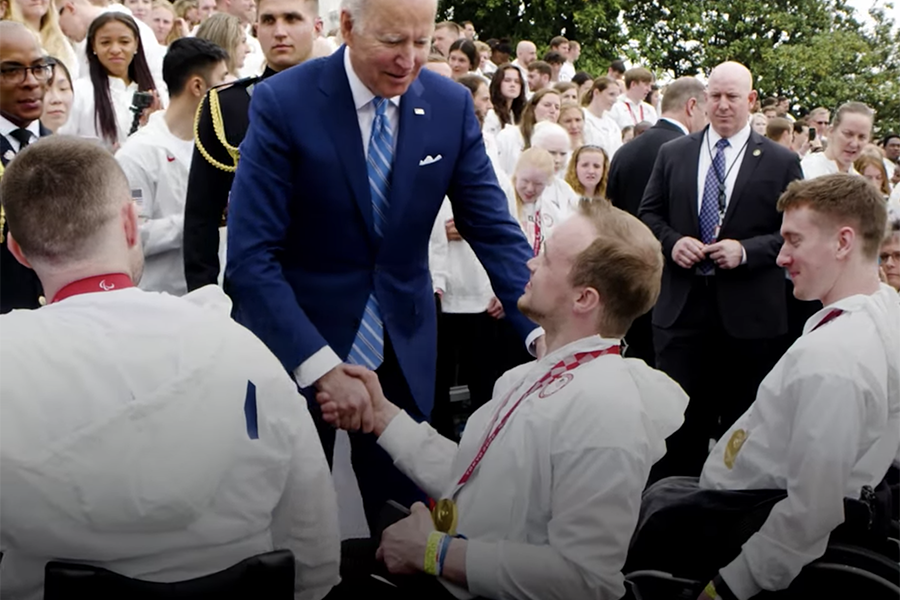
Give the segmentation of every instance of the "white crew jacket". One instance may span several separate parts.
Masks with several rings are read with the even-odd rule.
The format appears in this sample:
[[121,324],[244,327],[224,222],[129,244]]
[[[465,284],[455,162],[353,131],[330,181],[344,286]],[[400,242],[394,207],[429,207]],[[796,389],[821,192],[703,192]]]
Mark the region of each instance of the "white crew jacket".
[[515,173],[516,163],[524,150],[525,142],[521,130],[519,126],[508,126],[504,128],[495,136],[497,147],[499,162],[501,169],[510,177]]
[[556,182],[560,181],[572,190],[570,186],[554,176],[551,182],[534,203],[523,203],[520,208],[516,199],[515,191],[511,188],[507,193],[510,213],[518,222],[529,244],[533,248],[535,243],[536,229],[535,224],[538,214],[540,214],[542,249],[543,244],[557,226],[566,220],[573,212],[567,196],[561,196],[557,194]]
[[591,145],[598,146],[605,151],[609,160],[611,160],[616,151],[622,146],[622,133],[621,129],[614,119],[609,115],[610,111],[605,112],[602,117],[597,117],[586,108],[583,110],[584,116],[584,128],[583,137],[584,145]]
[[339,580],[339,534],[335,490],[319,439],[302,396],[277,359],[257,338],[230,318],[231,302],[218,286],[208,286],[180,298],[133,288],[73,296],[35,310],[14,311],[0,318],[4,341],[0,346],[2,411],[0,443],[3,489],[0,501],[0,546],[5,554],[0,565],[4,599],[40,600],[46,563],[51,560],[77,561],[109,569],[128,577],[160,582],[188,580],[221,571],[251,556],[282,548],[292,550],[296,563],[295,599],[320,600]]
[[[826,157],[825,152],[817,152],[813,153],[808,153],[801,161],[801,168],[805,179],[813,179],[822,176],[832,174],[836,174],[840,172],[838,164],[834,161]],[[855,175],[860,175],[851,164],[848,174]]]
[[635,126],[641,122],[646,121],[653,125],[658,119],[657,113],[653,106],[643,101],[636,103],[632,102],[625,94],[622,94],[609,112],[611,117],[617,124],[622,129],[628,126]]
[[680,427],[688,398],[674,381],[638,360],[607,354],[569,372],[556,382],[524,399],[492,443],[467,484],[455,494],[456,484],[481,447],[495,412],[506,414],[518,399],[559,361],[576,353],[607,349],[620,342],[592,336],[571,343],[534,362],[517,367],[503,375],[495,385],[493,399],[471,415],[459,445],[441,436],[427,423],[418,424],[404,412],[393,419],[377,441],[391,456],[396,466],[433,498],[454,497],[459,509],[458,532],[467,536],[466,571],[469,593],[445,582],[449,589],[461,599],[476,596],[535,600],[574,599],[619,599],[625,592],[622,569],[639,513],[642,493],[652,464],[665,454],[665,438]]
[[115,156],[128,179],[132,194],[139,206],[141,221],[140,230],[145,261],[144,272],[140,284],[141,289],[183,295],[188,293],[184,271],[183,245],[184,211],[189,173],[194,146],[193,140],[182,140],[171,133],[165,119],[165,112],[159,111],[150,116],[148,124],[129,138]]
[[[65,135],[70,135],[101,140],[103,144],[108,145],[96,121],[96,112],[94,98],[94,87],[90,78],[83,77],[73,82],[74,98],[69,120],[60,128],[59,133]],[[120,147],[127,140],[134,116],[131,106],[134,93],[138,91],[138,84],[132,81],[127,87],[122,79],[114,77],[108,77],[111,101],[116,118],[118,134],[117,141]]]
[[[821,309],[807,321],[802,336],[794,343],[760,385],[755,402],[720,439],[704,465],[700,482],[702,488],[726,490],[765,489],[787,490],[789,496],[774,506],[763,527],[744,544],[741,554],[720,573],[739,600],[745,600],[762,590],[785,590],[804,567],[824,554],[831,531],[844,521],[843,498],[858,498],[862,486],[877,486],[900,450],[900,308],[895,290],[884,284],[873,295],[853,295]],[[846,311],[833,320],[817,327],[834,308]]]

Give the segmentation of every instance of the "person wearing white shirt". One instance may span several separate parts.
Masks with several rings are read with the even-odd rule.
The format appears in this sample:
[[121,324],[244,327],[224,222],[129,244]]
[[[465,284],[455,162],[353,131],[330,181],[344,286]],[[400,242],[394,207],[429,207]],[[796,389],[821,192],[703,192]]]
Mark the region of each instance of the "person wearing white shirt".
[[[162,106],[143,52],[136,23],[132,17],[115,11],[103,13],[92,21],[87,38],[88,45],[92,49],[89,59],[91,77],[75,81],[73,106],[69,120],[58,133],[98,139],[111,148],[118,148],[124,143],[134,126],[139,124],[132,109],[135,92],[150,92],[153,101],[144,111],[144,115]],[[104,87],[109,93],[103,94]]]
[[[720,573],[713,583],[717,595],[747,600],[762,591],[786,590],[804,567],[824,554],[832,532],[845,521],[844,498],[858,498],[863,486],[877,487],[898,455],[900,439],[900,304],[895,291],[878,280],[878,257],[886,225],[886,207],[877,190],[862,178],[840,174],[792,183],[777,204],[784,214],[781,231],[785,240],[777,263],[788,270],[794,283],[794,295],[801,300],[820,299],[824,307],[808,320],[803,333],[761,383],[755,402],[719,441],[706,461],[698,486],[711,490],[785,490],[788,496],[774,505],[761,528],[750,536],[733,562],[716,565]],[[715,546],[720,543],[703,535],[696,543]],[[678,541],[671,551],[691,552]]]
[[601,147],[610,159],[622,145],[622,130],[612,115],[612,109],[620,104],[616,101],[620,94],[620,88],[615,81],[607,77],[600,77],[595,80],[590,90],[584,97],[582,102],[585,108],[584,143]]
[[[471,417],[459,445],[438,435],[428,424],[418,424],[385,397],[375,376],[354,366],[351,373],[365,382],[372,400],[378,444],[432,497],[453,501],[458,519],[454,530],[466,539],[437,531],[430,512],[421,504],[412,505],[411,515],[384,530],[378,555],[392,575],[389,581],[427,598],[620,598],[625,592],[622,568],[638,513],[641,492],[652,464],[665,452],[665,437],[679,427],[688,398],[672,380],[641,362],[619,356],[620,338],[635,317],[649,309],[659,289],[663,261],[658,242],[636,218],[606,205],[588,205],[583,212],[565,223],[549,238],[543,253],[528,263],[533,275],[518,305],[545,328],[548,343],[545,357],[507,372],[496,384],[493,399]],[[619,286],[608,273],[626,271],[633,286]],[[438,578],[404,578],[395,574],[424,572]],[[332,408],[326,400],[323,410],[330,415]]]
[[536,124],[531,147],[545,149],[553,157],[554,167],[554,176],[542,195],[542,201],[553,203],[561,212],[564,218],[573,212],[580,199],[571,186],[564,179],[571,152],[571,140],[565,129],[556,123],[543,122]]
[[209,89],[223,82],[227,71],[227,53],[212,42],[198,38],[182,38],[172,43],[164,61],[164,75],[172,95],[167,111],[151,114],[148,124],[127,140],[115,156],[128,179],[132,194],[138,204],[141,220],[140,228],[145,265],[140,288],[149,291],[164,292],[179,296],[187,293],[183,253],[184,210],[189,172],[194,148],[194,118],[201,100]]
[[502,75],[495,75],[492,79],[489,87],[492,107],[485,116],[483,127],[483,133],[487,136],[496,136],[506,127],[517,125],[527,102],[526,92],[527,88],[526,81],[520,70],[508,63],[503,63],[498,70]]
[[[86,38],[91,24],[101,14],[112,12],[124,13],[131,16],[130,10],[121,4],[115,3],[102,7],[91,4],[89,0],[64,0],[58,4],[60,28],[72,42],[79,62],[78,76],[76,80],[90,77],[90,68],[89,53],[93,52]],[[135,19],[139,33],[141,46],[156,89],[165,103],[166,92],[162,75],[162,63],[165,50],[157,41],[153,29],[141,20]]]
[[109,152],[89,140],[52,136],[25,149],[3,176],[3,202],[10,216],[13,254],[39,275],[50,303],[40,309],[15,311],[0,318],[4,339],[0,353],[5,372],[0,384],[3,399],[0,440],[3,494],[0,498],[0,568],[5,596],[27,600],[41,599],[46,562],[62,559],[105,568],[129,578],[170,583],[214,574],[248,558],[277,549],[291,550],[295,563],[295,599],[321,600],[339,580],[339,535],[335,493],[329,469],[302,396],[275,356],[251,333],[230,319],[231,301],[214,285],[182,298],[136,289],[143,265],[137,212],[124,175]]
[[545,121],[557,123],[561,104],[561,94],[556,90],[549,87],[534,94],[527,103],[518,126],[504,128],[496,137],[499,160],[502,168],[509,175],[513,174],[519,157],[524,149],[530,146],[532,133],[536,124]]
[[848,102],[837,109],[831,126],[828,147],[822,152],[809,154],[800,162],[805,178],[810,179],[828,174],[843,173],[858,175],[852,164],[860,155],[871,137],[874,115],[873,110],[861,102]]
[[616,104],[611,108],[611,116],[622,130],[628,126],[634,126],[645,121],[653,125],[658,120],[657,112],[651,105],[644,101],[647,95],[651,90],[653,82],[653,77],[649,70],[639,67],[626,70],[624,80],[625,92]]
[[569,40],[569,44],[568,59],[562,67],[559,74],[559,82],[570,82],[576,73],[575,64],[580,57],[581,51],[581,46],[579,42],[573,40]]

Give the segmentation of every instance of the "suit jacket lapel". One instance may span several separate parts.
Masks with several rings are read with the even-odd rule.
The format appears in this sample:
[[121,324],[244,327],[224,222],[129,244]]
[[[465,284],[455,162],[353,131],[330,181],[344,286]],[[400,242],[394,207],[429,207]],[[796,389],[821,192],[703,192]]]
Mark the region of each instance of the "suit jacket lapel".
[[691,142],[684,154],[685,162],[684,168],[679,170],[678,188],[686,190],[687,204],[682,208],[688,212],[684,221],[692,224],[693,229],[692,233],[694,237],[699,237],[698,178],[699,159],[702,143],[706,130],[689,135]]
[[392,167],[390,203],[388,214],[389,229],[393,226],[402,226],[400,216],[404,214],[405,208],[414,192],[413,185],[419,168],[419,162],[423,157],[422,153],[425,141],[423,124],[431,118],[430,104],[422,99],[423,86],[417,79],[401,98],[400,107],[399,131],[397,132],[396,149]]
[[6,137],[0,134],[0,161],[5,168],[15,155],[15,153],[10,143]]
[[722,224],[722,229],[728,224],[742,196],[744,190],[750,182],[756,169],[760,162],[762,155],[763,138],[751,129],[750,136],[741,164]]
[[39,135],[40,137],[44,137],[52,135],[53,133],[52,131],[40,124],[39,127]]
[[366,161],[360,133],[356,109],[344,67],[345,46],[326,59],[329,63],[322,70],[320,89],[325,96],[324,120],[330,132],[335,151],[341,162],[346,180],[349,182],[355,200],[360,210],[370,236],[375,237],[371,193],[369,187]]

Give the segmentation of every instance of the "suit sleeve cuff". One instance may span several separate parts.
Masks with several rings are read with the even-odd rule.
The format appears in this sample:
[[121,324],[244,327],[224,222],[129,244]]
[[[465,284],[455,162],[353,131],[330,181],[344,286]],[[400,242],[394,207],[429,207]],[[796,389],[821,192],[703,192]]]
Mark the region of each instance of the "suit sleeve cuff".
[[526,349],[531,355],[536,357],[536,340],[545,334],[545,332],[542,327],[538,327],[529,334],[526,339]]
[[730,589],[733,595],[739,600],[748,600],[763,590],[757,583],[743,554],[742,553],[728,565],[720,570],[720,575]]
[[745,248],[742,243],[741,245],[742,251],[742,256],[741,265],[745,265],[747,262],[747,253]]
[[302,363],[294,370],[293,375],[298,385],[302,388],[306,388],[311,386],[323,376],[334,368],[342,363],[340,359],[330,347],[326,345]]

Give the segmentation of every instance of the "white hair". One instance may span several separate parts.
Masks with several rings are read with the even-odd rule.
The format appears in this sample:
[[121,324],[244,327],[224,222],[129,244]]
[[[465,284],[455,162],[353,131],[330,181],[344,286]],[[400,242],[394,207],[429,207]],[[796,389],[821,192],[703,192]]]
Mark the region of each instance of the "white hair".
[[556,123],[545,121],[536,124],[533,131],[531,145],[534,147],[544,147],[545,143],[554,140],[564,141],[567,146],[571,147],[571,140],[567,131],[561,126]]
[[365,11],[365,5],[367,4],[367,0],[341,0],[340,5],[341,11],[349,14],[353,23],[355,28],[359,29],[363,29],[363,15]]

